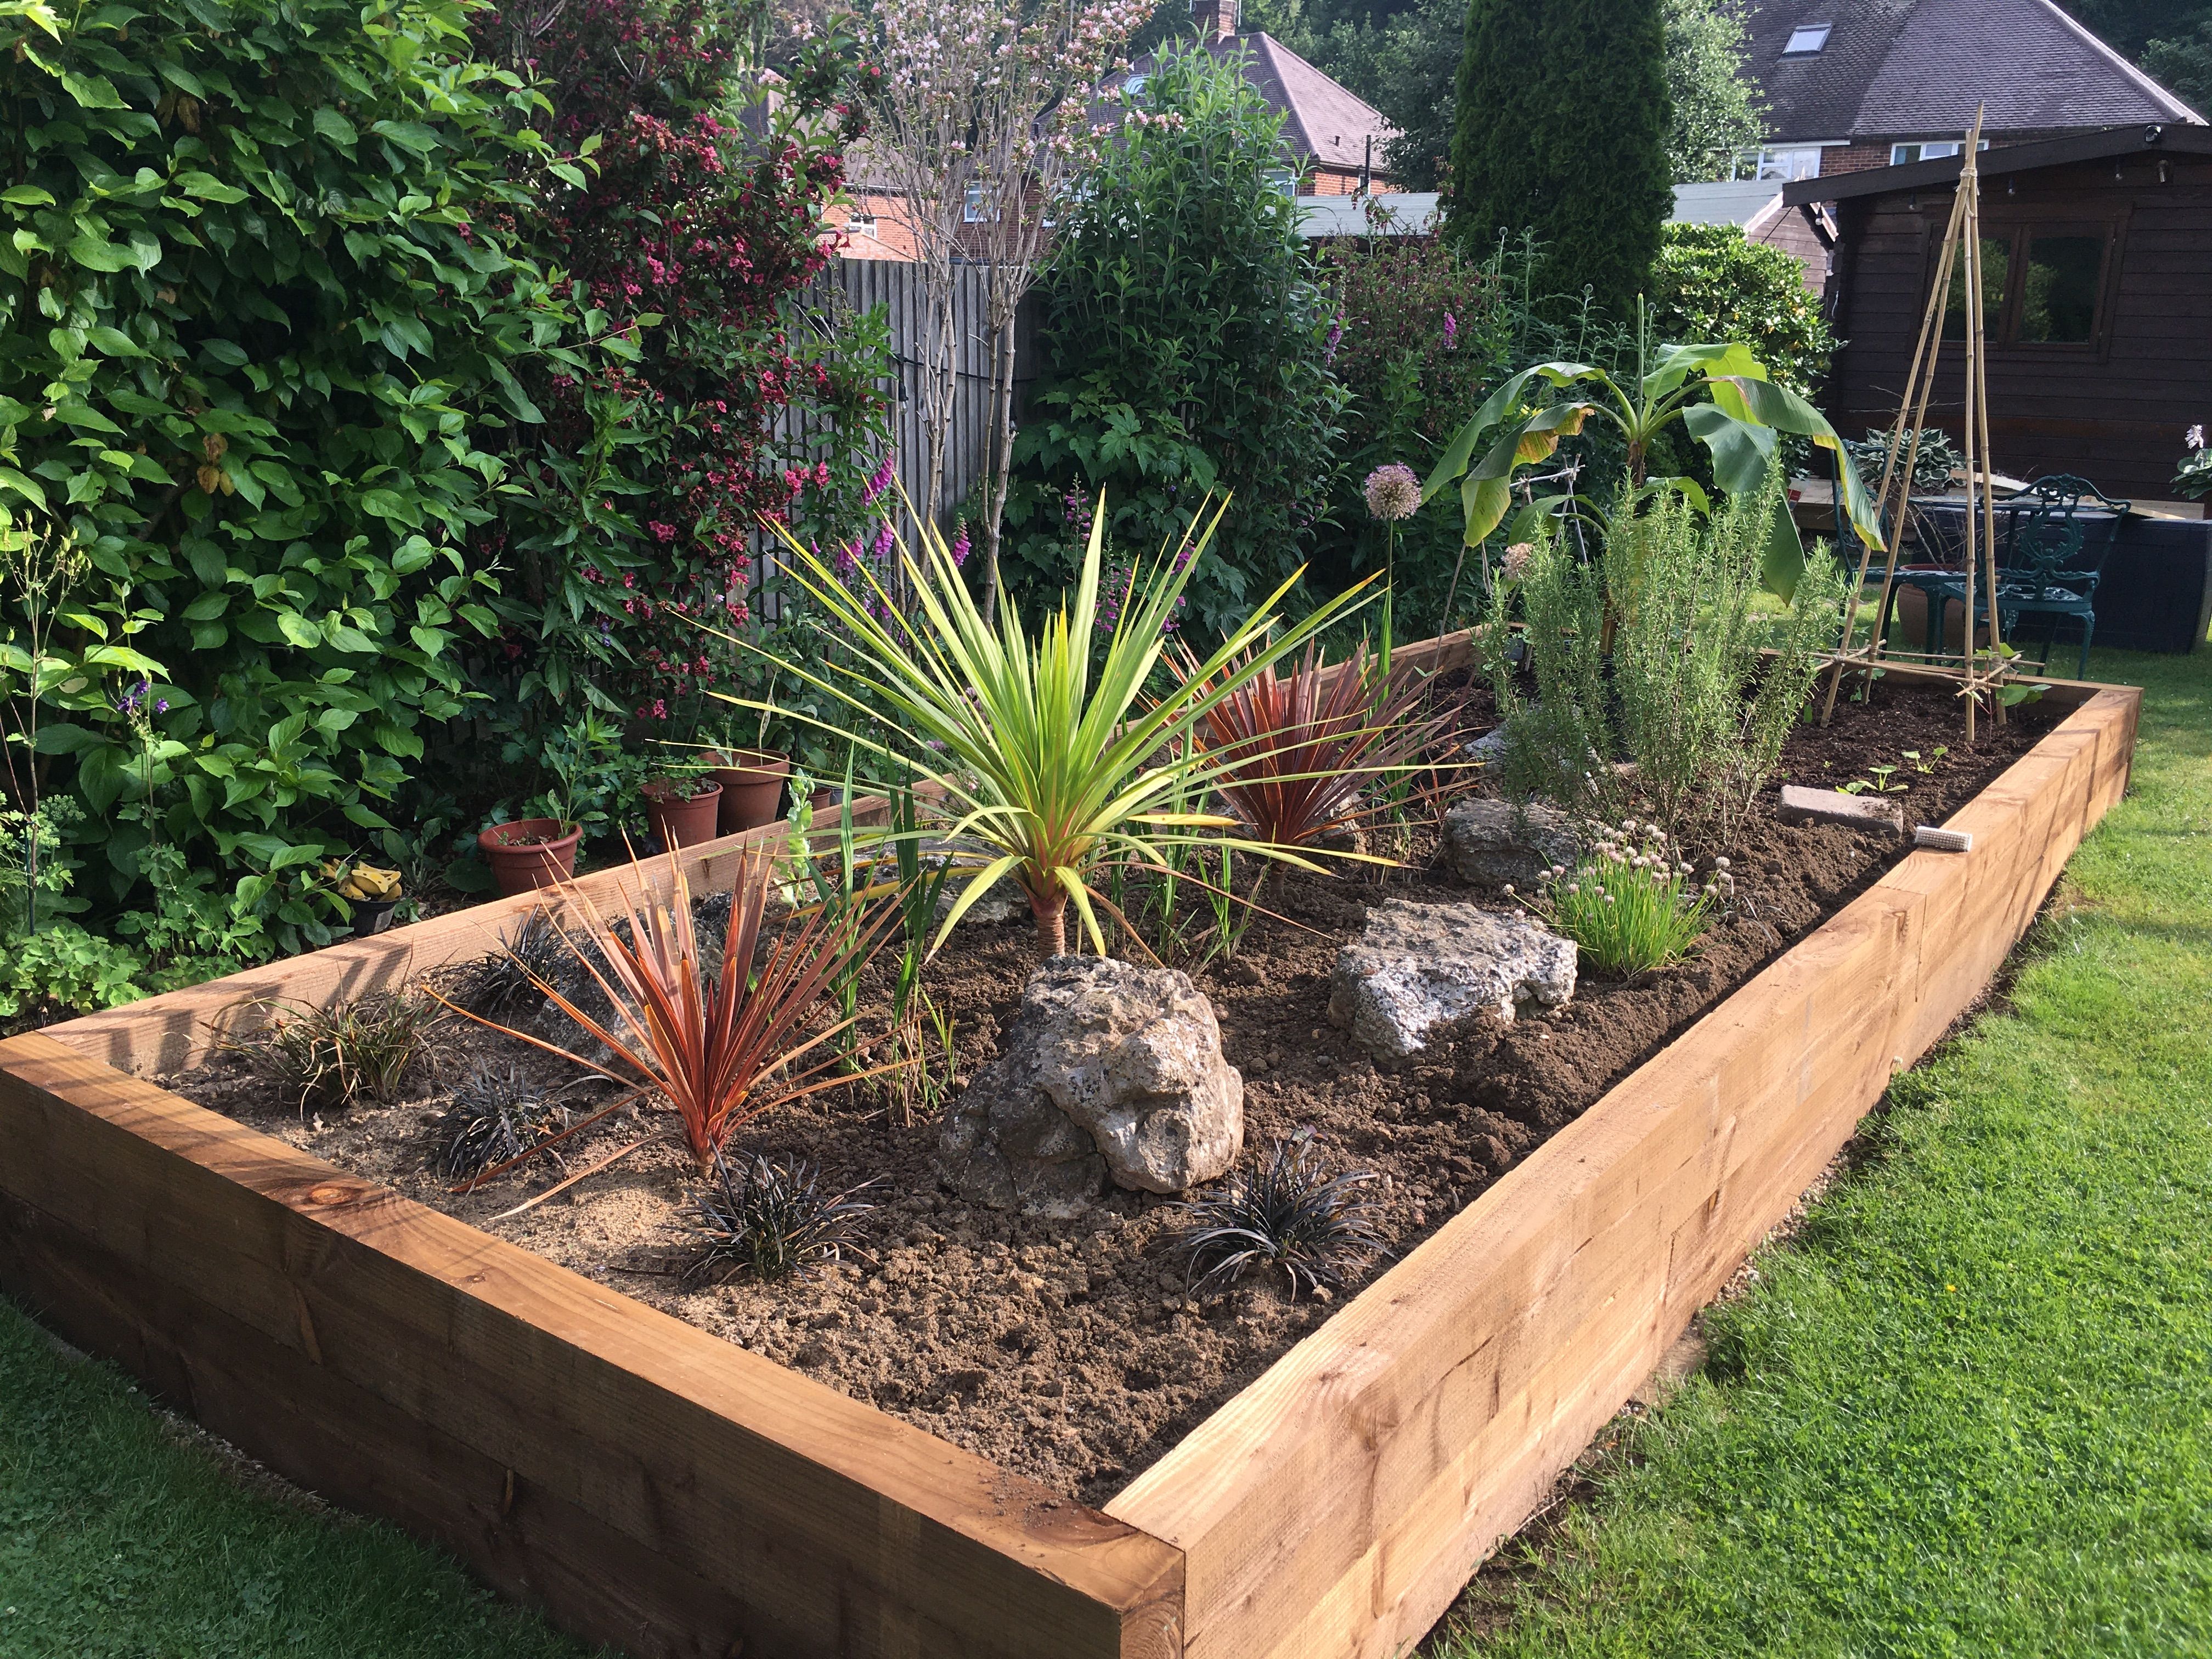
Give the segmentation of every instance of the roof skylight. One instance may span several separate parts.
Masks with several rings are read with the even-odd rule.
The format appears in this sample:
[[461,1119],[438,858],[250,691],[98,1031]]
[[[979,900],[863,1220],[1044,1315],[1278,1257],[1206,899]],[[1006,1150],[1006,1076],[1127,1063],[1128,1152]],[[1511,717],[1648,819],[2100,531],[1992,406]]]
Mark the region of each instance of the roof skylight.
[[1784,55],[1808,55],[1820,52],[1826,46],[1832,27],[1832,24],[1826,22],[1800,24],[1792,32],[1784,49]]

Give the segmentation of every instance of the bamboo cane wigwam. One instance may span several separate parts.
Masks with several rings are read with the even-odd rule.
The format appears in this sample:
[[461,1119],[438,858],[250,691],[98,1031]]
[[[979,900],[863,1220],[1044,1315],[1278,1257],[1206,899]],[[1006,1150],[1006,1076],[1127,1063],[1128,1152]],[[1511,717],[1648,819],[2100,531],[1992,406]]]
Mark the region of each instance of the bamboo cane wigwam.
[[[1979,110],[1962,149],[1961,170],[1911,369],[1887,451],[1883,476],[1875,500],[1877,521],[1888,518],[1885,568],[1873,626],[1863,645],[1853,644],[1873,548],[1863,541],[1840,644],[1834,653],[1820,722],[1829,723],[1845,672],[1860,671],[1869,683],[1881,658],[1910,659],[1941,671],[1948,659],[1939,638],[1934,653],[1889,652],[1881,626],[1894,593],[1899,552],[1909,522],[1912,478],[1941,354],[1952,281],[1963,259],[1965,325],[1964,449],[1968,492],[1965,523],[1963,668],[1956,672],[1966,707],[1966,739],[1973,741],[1982,699],[1986,696],[1999,724],[2004,722],[2004,685],[2011,673],[2009,656],[2003,650],[1997,609],[1994,484],[1988,405],[1978,159],[1984,113]],[[1978,582],[1988,608],[1989,647],[1977,646],[1975,615]]]

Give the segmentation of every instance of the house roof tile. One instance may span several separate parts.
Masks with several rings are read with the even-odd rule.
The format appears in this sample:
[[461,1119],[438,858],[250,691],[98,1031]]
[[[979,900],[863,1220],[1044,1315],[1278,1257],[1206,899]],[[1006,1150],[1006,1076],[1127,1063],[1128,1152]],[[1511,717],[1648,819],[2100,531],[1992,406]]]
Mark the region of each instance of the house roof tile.
[[[1983,106],[1989,133],[2045,132],[2141,123],[2202,121],[2197,112],[2122,58],[2050,0],[1756,0],[1747,17],[1750,70],[1766,95],[1770,144],[1927,137],[1966,131]],[[1831,25],[1826,44],[1817,52],[1790,54],[1784,50],[1797,28],[1819,22]]]

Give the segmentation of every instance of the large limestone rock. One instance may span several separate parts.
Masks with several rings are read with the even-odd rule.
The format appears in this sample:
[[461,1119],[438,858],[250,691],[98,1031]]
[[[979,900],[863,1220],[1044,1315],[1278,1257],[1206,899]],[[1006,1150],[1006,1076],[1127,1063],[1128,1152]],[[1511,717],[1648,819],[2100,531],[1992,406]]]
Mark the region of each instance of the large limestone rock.
[[1581,840],[1567,817],[1536,802],[1522,805],[1488,798],[1468,797],[1455,804],[1445,814],[1443,825],[1449,853],[1455,873],[1463,880],[1496,885],[1533,886],[1549,866],[1573,866],[1581,853]]
[[1421,1049],[1432,1027],[1486,1008],[1509,1022],[1529,1007],[1556,1006],[1571,998],[1576,984],[1577,949],[1522,913],[1486,909],[1473,904],[1421,905],[1395,898],[1370,911],[1361,940],[1341,948],[1333,974],[1329,1019],[1377,1058],[1401,1059]]
[[1183,972],[1143,969],[1110,959],[1060,957],[1035,969],[997,1055],[947,1111],[939,1146],[952,1184],[972,1200],[1057,1217],[1079,1213],[1111,1182],[1133,1189],[1171,1194],[1214,1179],[1229,1170],[1242,1150],[1243,1080],[1224,1057],[1212,1006]]

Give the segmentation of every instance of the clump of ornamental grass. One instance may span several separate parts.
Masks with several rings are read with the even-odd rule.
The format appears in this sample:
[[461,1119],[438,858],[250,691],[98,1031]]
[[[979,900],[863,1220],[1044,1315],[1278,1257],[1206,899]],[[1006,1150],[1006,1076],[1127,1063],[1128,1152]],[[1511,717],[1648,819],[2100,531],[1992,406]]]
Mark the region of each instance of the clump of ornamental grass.
[[1202,1296],[1225,1289],[1254,1270],[1279,1269],[1285,1274],[1292,1297],[1341,1288],[1350,1276],[1389,1256],[1376,1224],[1376,1207],[1363,1188],[1376,1178],[1370,1170],[1324,1176],[1314,1164],[1311,1133],[1302,1132],[1277,1142],[1265,1163],[1255,1170],[1235,1172],[1184,1206],[1177,1243],[1185,1255],[1187,1287]]
[[696,1280],[720,1270],[715,1283],[723,1283],[741,1272],[763,1280],[783,1279],[842,1256],[860,1215],[874,1207],[854,1196],[872,1182],[833,1194],[821,1192],[817,1166],[790,1157],[777,1161],[757,1156],[734,1173],[726,1161],[717,1159],[714,1181],[695,1197],[692,1229],[704,1249],[685,1276]]
[[567,944],[544,907],[528,910],[498,949],[473,965],[465,984],[465,1001],[476,1012],[486,1015],[512,1014],[533,1010],[543,1000],[542,985],[555,975],[569,954]]
[[343,1110],[365,1100],[386,1104],[397,1099],[405,1073],[425,1052],[425,1035],[434,1012],[427,1000],[409,992],[375,994],[331,1008],[276,999],[255,1005],[269,1017],[268,1030],[246,1041],[226,1041],[221,1045],[243,1054],[255,1073],[276,1087],[300,1111]]
[[1725,857],[1716,860],[1714,872],[1701,884],[1660,825],[1629,819],[1617,829],[1600,824],[1593,848],[1571,870],[1557,864],[1547,870],[1541,890],[1522,902],[1561,935],[1573,940],[1588,964],[1602,975],[1626,977],[1664,967],[1683,957],[1734,893],[1734,879]]
[[566,1115],[520,1065],[512,1060],[483,1060],[454,1089],[441,1121],[442,1140],[434,1163],[441,1174],[453,1180],[471,1182],[496,1166],[519,1158],[545,1134],[562,1126]]

